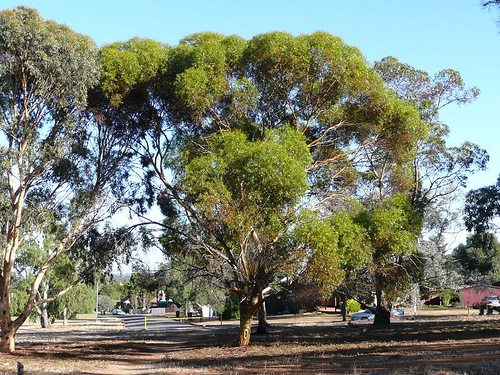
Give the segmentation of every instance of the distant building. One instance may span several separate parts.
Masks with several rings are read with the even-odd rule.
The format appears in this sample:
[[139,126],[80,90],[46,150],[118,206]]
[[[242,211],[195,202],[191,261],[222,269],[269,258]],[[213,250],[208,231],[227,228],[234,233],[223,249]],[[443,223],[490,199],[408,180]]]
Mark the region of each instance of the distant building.
[[500,287],[495,286],[481,285],[472,286],[463,288],[459,290],[461,306],[464,307],[474,307],[479,305],[480,301],[484,298],[488,296],[500,296]]

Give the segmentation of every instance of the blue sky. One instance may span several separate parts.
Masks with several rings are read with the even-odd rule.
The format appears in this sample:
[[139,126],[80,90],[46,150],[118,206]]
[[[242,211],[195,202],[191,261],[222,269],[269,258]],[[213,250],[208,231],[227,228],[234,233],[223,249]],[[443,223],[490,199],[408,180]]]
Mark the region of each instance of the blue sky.
[[424,0],[412,1],[390,0],[315,0],[301,1],[297,0],[253,1],[221,0],[178,1],[170,0],[23,0],[0,0],[0,8],[5,9],[23,5],[38,9],[42,16],[66,24],[78,32],[89,35],[100,45],[137,36],[152,38],[174,46],[182,38],[194,32],[209,31],[239,35],[246,38],[268,31],[286,31],[296,35],[322,30],[341,37],[347,43],[358,47],[370,63],[390,55],[432,74],[444,68],[451,68],[459,71],[467,84],[478,86],[482,93],[475,102],[461,107],[450,107],[443,111],[441,118],[451,129],[449,144],[458,145],[467,140],[477,143],[490,153],[489,170],[471,177],[469,187],[474,188],[494,183],[500,172],[500,24],[500,13],[482,8],[479,0]]

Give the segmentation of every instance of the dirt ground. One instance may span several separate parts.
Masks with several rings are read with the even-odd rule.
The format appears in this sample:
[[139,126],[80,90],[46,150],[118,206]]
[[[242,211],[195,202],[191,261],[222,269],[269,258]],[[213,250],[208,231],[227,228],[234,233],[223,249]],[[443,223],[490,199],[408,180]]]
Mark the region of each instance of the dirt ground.
[[33,325],[23,326],[18,334],[16,354],[0,354],[0,374],[16,374],[18,363],[22,364],[25,374],[241,374],[357,374],[361,373],[422,374],[500,374],[500,315],[478,316],[476,310],[451,310],[447,310],[419,312],[415,320],[410,316],[393,322],[389,327],[377,328],[366,322],[350,324],[341,321],[339,314],[309,314],[298,316],[270,317],[271,331],[270,335],[253,335],[251,347],[241,348],[235,346],[238,332],[237,321],[225,322],[221,327],[219,322],[195,322],[191,330],[172,332],[147,330],[131,331],[124,329],[119,319],[109,318],[97,321],[73,321],[67,326],[57,323],[45,331]]

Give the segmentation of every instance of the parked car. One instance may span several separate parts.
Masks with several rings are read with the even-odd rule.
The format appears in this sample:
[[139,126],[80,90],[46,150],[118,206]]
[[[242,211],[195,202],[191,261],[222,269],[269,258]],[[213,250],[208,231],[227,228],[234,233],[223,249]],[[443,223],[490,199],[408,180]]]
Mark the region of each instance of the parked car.
[[394,317],[398,317],[400,318],[404,316],[404,308],[396,308],[392,310],[392,314]]
[[123,310],[119,309],[113,309],[112,312],[113,315],[125,315],[125,312]]
[[500,307],[500,300],[498,296],[492,296],[494,295],[483,298],[481,301],[481,305],[483,306]]
[[485,310],[487,314],[493,314],[494,310],[500,313],[500,300],[498,296],[495,296],[491,295],[493,296],[488,296],[483,298],[479,304],[480,315],[484,315]]
[[351,314],[351,320],[355,321],[358,320],[370,320],[374,319],[375,315],[374,313],[371,309],[367,309],[367,310]]

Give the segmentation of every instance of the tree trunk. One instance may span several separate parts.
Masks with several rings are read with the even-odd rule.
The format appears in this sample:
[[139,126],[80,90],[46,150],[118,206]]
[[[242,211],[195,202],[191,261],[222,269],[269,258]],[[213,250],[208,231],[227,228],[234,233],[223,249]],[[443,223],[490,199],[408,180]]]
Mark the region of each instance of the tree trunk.
[[16,327],[12,324],[8,324],[8,325],[2,327],[0,334],[0,351],[6,353],[11,353],[15,351],[15,337],[18,327]]
[[41,308],[40,321],[41,328],[47,328],[49,325],[49,321],[48,312],[46,306],[45,306]]
[[376,284],[376,307],[375,314],[374,325],[386,325],[390,324],[390,312],[385,308],[383,298],[383,292],[379,286],[377,282]]
[[67,316],[67,308],[65,307],[63,311],[63,324],[65,327],[68,323]]
[[269,332],[268,327],[269,329],[269,325],[267,322],[267,314],[265,302],[264,298],[261,295],[261,298],[259,298],[258,319],[258,326],[256,332],[258,334],[268,334]]
[[11,319],[10,310],[10,280],[12,264],[4,261],[3,264],[3,275],[0,274],[0,352],[13,352],[15,349],[15,335],[18,329]]
[[253,316],[253,312],[251,308],[251,304],[246,300],[240,302],[240,331],[239,346],[247,346],[250,344],[251,332],[251,328]]
[[[43,302],[39,311],[41,328],[46,328],[49,326],[49,322],[48,311],[47,309],[48,305],[45,301],[44,304]],[[43,292],[42,299],[45,300],[49,297],[48,296],[49,283],[48,279],[45,279],[43,285]]]
[[346,301],[346,296],[347,295],[343,294],[341,296],[341,311],[342,321],[346,321],[347,310]]

